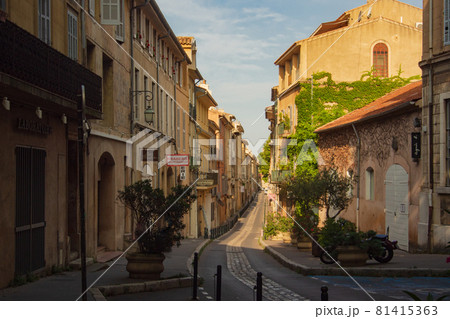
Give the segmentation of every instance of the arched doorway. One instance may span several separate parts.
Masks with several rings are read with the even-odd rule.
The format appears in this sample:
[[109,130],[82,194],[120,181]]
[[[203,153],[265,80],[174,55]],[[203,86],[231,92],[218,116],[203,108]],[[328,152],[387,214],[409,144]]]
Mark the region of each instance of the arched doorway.
[[173,187],[175,187],[175,178],[174,174],[173,169],[172,167],[169,167],[167,171],[167,188],[168,194],[170,194],[172,190]]
[[97,217],[97,243],[98,249],[115,250],[115,196],[116,198],[115,189],[115,163],[113,158],[109,152],[104,152],[98,162],[98,177],[97,198],[98,202]]
[[386,187],[385,226],[386,232],[389,232],[389,236],[391,240],[397,240],[398,242],[399,248],[408,251],[409,245],[408,232],[409,210],[409,204],[408,197],[409,193],[408,180],[409,180],[408,173],[399,164],[394,164],[387,170],[385,183]]

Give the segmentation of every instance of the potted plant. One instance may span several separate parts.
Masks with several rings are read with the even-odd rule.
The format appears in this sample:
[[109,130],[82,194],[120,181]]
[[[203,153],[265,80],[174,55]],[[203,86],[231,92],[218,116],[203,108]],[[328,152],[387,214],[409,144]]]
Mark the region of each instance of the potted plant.
[[326,220],[324,227],[321,230],[319,237],[319,244],[330,253],[332,257],[338,260],[342,266],[361,266],[365,264],[368,257],[367,251],[370,249],[373,254],[381,253],[383,248],[379,240],[368,240],[376,235],[375,231],[371,230],[364,232],[357,231],[355,224],[344,219],[335,220],[335,219],[330,218]]
[[163,262],[165,258],[164,253],[170,251],[172,247],[176,242],[178,245],[181,238],[180,232],[185,226],[182,221],[183,215],[189,211],[191,203],[195,200],[195,196],[188,187],[180,186],[174,187],[171,194],[166,197],[161,189],[153,189],[149,180],[144,180],[125,187],[124,191],[119,191],[118,198],[125,206],[131,210],[132,216],[136,226],[134,234],[137,240],[139,250],[135,252],[129,252],[126,256],[128,261],[127,268],[131,278],[136,278],[157,280],[164,269]]

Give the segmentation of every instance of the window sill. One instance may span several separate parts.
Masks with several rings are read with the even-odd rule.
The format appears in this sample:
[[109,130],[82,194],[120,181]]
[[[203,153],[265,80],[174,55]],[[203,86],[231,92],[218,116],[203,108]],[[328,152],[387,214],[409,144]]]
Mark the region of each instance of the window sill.
[[440,187],[436,187],[436,193],[439,194],[450,194],[450,187],[438,186]]

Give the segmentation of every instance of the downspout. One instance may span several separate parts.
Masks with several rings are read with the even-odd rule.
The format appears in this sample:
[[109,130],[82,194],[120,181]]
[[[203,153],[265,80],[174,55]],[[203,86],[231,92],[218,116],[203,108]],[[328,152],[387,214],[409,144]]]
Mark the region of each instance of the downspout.
[[[162,106],[161,102],[159,78],[160,68],[160,40],[168,36],[169,35],[164,35],[166,36],[158,36],[157,39],[157,43],[155,44],[156,50],[156,59],[157,77],[156,81],[157,97],[157,108],[160,112],[159,111],[159,116],[162,116]],[[160,168],[158,164],[157,171],[157,187],[160,188],[161,186]],[[162,133],[162,127],[160,127],[160,122],[161,121],[157,120],[157,130]],[[160,153],[158,150],[158,162],[159,164],[160,160]]]
[[356,178],[357,184],[357,193],[356,214],[356,223],[357,229],[359,232],[359,224],[360,204],[360,155],[361,141],[355,126],[356,125],[352,124],[353,129],[357,139],[357,174]]
[[428,110],[428,123],[429,131],[428,142],[429,178],[429,192],[428,197],[429,205],[428,216],[427,239],[427,249],[429,253],[431,253],[432,247],[431,240],[432,242],[432,226],[431,228],[433,217],[432,219],[433,211],[433,194],[434,180],[433,176],[434,172],[433,167],[433,103],[433,64],[432,60],[433,56],[433,1],[429,0],[429,66],[428,83],[429,87]]
[[85,18],[85,12],[84,14],[85,5],[85,1],[83,0],[81,0],[81,6],[83,10],[81,10],[81,27],[82,47],[82,65],[86,67],[87,67],[87,63],[86,38]]

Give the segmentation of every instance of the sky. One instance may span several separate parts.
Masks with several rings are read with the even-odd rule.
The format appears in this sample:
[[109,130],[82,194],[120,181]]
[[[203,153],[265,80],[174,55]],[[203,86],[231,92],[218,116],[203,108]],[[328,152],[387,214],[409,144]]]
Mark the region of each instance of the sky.
[[[367,0],[212,0],[156,0],[166,19],[177,36],[194,36],[197,43],[197,66],[221,109],[236,116],[245,129],[244,137],[249,141],[250,147],[255,155],[259,153],[263,143],[269,135],[269,122],[265,119],[264,108],[274,104],[270,100],[271,88],[278,85],[278,69],[274,64],[275,60],[296,41],[306,38],[323,22],[336,20],[344,11],[366,4]],[[403,0],[403,2],[422,8],[422,0]]]

